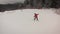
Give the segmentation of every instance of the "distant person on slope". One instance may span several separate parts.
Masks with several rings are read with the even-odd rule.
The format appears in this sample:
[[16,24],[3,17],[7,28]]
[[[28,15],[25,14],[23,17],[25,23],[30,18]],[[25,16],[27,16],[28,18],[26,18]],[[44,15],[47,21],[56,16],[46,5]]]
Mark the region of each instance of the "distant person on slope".
[[34,13],[34,20],[37,20],[38,22],[38,15],[40,14]]

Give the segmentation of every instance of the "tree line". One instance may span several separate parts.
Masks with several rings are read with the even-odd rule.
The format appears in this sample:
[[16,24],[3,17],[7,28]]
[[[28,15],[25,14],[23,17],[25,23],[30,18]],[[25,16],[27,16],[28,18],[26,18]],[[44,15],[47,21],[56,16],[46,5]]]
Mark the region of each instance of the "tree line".
[[25,0],[24,3],[19,3],[21,2],[17,3],[19,2],[11,4],[0,4],[0,12],[2,12],[12,10],[20,9],[33,8],[39,9],[44,8],[60,8],[60,0]]

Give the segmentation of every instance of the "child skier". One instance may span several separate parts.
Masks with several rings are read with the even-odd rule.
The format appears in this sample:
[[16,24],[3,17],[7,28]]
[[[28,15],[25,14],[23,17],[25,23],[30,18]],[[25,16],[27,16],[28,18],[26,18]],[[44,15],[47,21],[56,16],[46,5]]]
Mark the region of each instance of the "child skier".
[[38,15],[40,14],[34,13],[34,20],[37,20],[38,22]]

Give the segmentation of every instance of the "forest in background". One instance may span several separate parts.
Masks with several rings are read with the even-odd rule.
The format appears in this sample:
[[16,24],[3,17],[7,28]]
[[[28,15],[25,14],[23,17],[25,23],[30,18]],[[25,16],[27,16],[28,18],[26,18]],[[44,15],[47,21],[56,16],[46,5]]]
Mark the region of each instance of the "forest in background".
[[23,9],[37,9],[50,8],[56,8],[56,9],[60,8],[60,0],[25,0],[24,3],[18,2],[10,4],[0,4],[0,12],[8,11],[10,10]]

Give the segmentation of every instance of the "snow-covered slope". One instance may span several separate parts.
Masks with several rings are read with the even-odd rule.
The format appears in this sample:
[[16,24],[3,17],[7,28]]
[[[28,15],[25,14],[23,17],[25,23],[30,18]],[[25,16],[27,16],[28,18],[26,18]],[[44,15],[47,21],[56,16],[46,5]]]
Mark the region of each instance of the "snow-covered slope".
[[[1,26],[0,30],[0,34],[60,34],[60,15],[55,14],[54,11],[55,10],[49,9],[25,9],[21,10],[14,10],[13,12],[11,11],[7,12],[7,11],[3,13],[0,14],[0,28]],[[34,16],[33,18],[34,13],[39,13],[39,21],[35,21],[33,20]]]

